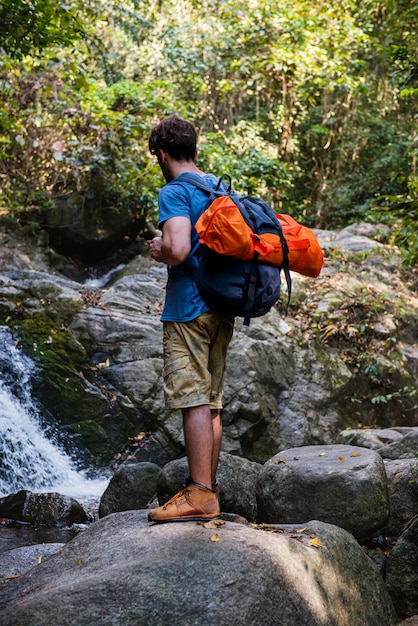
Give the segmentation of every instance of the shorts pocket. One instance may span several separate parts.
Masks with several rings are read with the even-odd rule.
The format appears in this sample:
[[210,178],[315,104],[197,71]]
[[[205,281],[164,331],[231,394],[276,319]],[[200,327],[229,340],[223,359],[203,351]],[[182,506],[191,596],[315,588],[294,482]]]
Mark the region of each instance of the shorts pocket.
[[163,368],[163,377],[165,378],[180,370],[185,370],[189,362],[189,356],[185,355],[174,359],[168,359]]

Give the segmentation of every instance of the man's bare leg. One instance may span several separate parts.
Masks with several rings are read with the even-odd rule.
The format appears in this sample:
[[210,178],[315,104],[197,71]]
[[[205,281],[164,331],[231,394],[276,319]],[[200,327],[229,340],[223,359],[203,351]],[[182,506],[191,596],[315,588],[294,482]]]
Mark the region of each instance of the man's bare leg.
[[222,441],[222,424],[220,415],[219,410],[211,410],[212,419],[212,423],[213,435],[214,440],[212,453],[211,472],[211,482],[213,486],[216,481],[216,477]]
[[[149,511],[148,516],[149,521],[157,523],[176,521],[203,521],[218,518],[220,513],[219,499],[217,493],[212,488],[212,461],[218,453],[214,449],[214,441],[219,435],[219,423],[208,405],[200,405],[202,406],[183,409],[183,422],[186,450],[190,473],[193,483],[189,483],[186,488],[182,489],[163,505]],[[214,437],[214,424],[217,433]],[[220,449],[217,442],[216,450]]]
[[208,404],[195,407],[190,407],[182,410],[183,418],[183,425],[185,444],[189,467],[189,472],[193,481],[212,490],[212,464],[214,456],[215,438],[212,417],[212,412]]

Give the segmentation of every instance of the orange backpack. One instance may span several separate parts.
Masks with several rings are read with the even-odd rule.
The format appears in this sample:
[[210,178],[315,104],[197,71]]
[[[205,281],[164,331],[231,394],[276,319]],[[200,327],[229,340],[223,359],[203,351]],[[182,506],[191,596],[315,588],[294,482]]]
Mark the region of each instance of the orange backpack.
[[[193,271],[193,278],[200,295],[212,309],[227,314],[244,317],[244,324],[248,326],[251,318],[266,314],[279,299],[281,283],[280,273],[283,269],[288,289],[287,306],[291,296],[291,282],[290,269],[314,278],[319,275],[323,262],[323,254],[312,230],[299,224],[288,215],[276,215],[262,199],[250,196],[241,196],[232,189],[230,176],[226,175],[220,178],[216,187],[212,189],[199,175],[192,173],[184,173],[168,184],[190,183],[208,194],[207,207],[195,224],[200,243],[198,267]],[[226,185],[222,179],[227,179],[230,184]]]
[[[230,196],[222,195],[214,200],[200,217],[195,226],[201,244],[204,244],[217,253],[245,260],[251,260],[256,252],[258,262],[281,267],[284,261],[282,240],[277,233],[267,232],[260,234],[255,233],[245,220],[240,209]],[[289,269],[301,274],[311,277],[318,277],[323,265],[323,253],[314,232],[309,228],[300,224],[289,215],[283,214],[275,215],[282,227],[282,231],[288,247],[288,259]]]

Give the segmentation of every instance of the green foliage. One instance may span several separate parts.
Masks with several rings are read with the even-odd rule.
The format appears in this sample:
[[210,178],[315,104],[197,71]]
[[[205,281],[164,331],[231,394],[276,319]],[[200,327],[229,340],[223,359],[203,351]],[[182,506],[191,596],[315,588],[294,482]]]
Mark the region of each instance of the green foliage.
[[406,185],[406,189],[403,194],[391,196],[385,196],[380,200],[385,203],[373,209],[373,215],[375,219],[392,225],[392,242],[399,246],[403,254],[405,265],[416,266],[418,262],[418,233],[417,228],[418,206],[418,176],[411,176]]
[[[76,62],[65,59],[54,58],[39,62],[28,61],[17,70],[4,67],[0,87],[0,92],[8,96],[7,104],[1,113],[0,122],[3,131],[0,146],[2,160],[0,167],[3,194],[0,202],[3,209],[35,208],[46,210],[59,198],[75,191],[91,198],[99,192],[107,198],[108,204],[128,211],[146,213],[150,203],[141,201],[141,196],[146,199],[150,181],[147,174],[146,142],[150,124],[149,112],[143,107],[141,95],[137,94],[128,101],[121,107],[121,92],[104,89],[93,80],[85,80],[80,89],[78,73],[80,67]],[[8,107],[11,102],[20,104],[15,113]]]
[[284,164],[277,156],[277,147],[272,144],[268,144],[263,138],[257,125],[242,121],[235,126],[226,138],[220,133],[206,133],[201,137],[199,156],[199,164],[202,169],[216,172],[220,175],[228,173],[232,176],[233,186],[241,193],[248,195],[261,195],[266,201],[270,202],[273,208],[281,209],[291,187],[292,179],[292,172],[288,164]]
[[122,0],[116,4],[98,0],[61,2],[1,0],[0,7],[0,41],[5,53],[0,61],[0,209],[16,211],[31,208],[44,212],[74,191],[92,200],[100,195],[102,204],[155,220],[156,194],[163,180],[157,166],[147,153],[147,137],[154,122],[173,111],[191,119],[200,129],[199,165],[218,174],[231,173],[235,187],[242,192],[260,194],[276,208],[293,214],[311,226],[338,228],[357,220],[375,219],[372,207],[388,199],[379,210],[399,234],[394,237],[405,249],[409,263],[416,259],[412,213],[416,208],[416,187],[413,181],[416,167],[417,65],[416,33],[418,24],[417,3],[382,0],[358,3],[347,0],[318,4],[305,0],[286,2],[228,0],[182,1]]
[[0,7],[0,46],[10,56],[20,58],[27,54],[38,52],[55,45],[70,45],[82,32],[82,24],[78,17],[79,9],[76,2],[49,0],[34,0],[30,2],[23,0],[2,0]]

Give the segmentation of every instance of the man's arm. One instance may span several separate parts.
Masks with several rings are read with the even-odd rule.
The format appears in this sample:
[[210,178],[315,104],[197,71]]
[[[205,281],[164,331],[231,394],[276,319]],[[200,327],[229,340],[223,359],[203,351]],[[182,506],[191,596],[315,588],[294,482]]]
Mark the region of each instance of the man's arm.
[[188,217],[177,216],[169,219],[164,223],[162,231],[162,237],[157,237],[152,240],[150,247],[150,253],[152,258],[157,261],[162,262],[168,265],[177,265],[187,260],[191,250],[191,223]]

